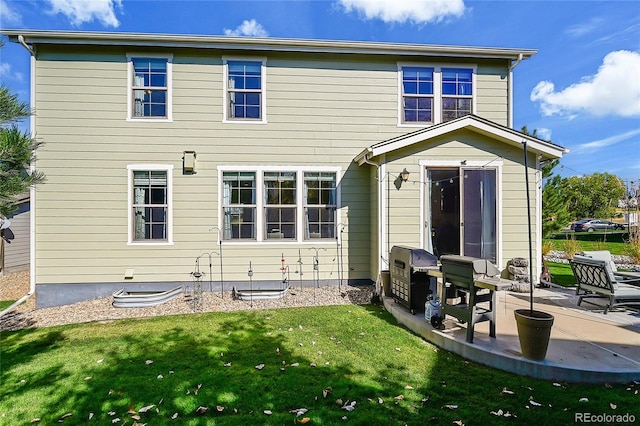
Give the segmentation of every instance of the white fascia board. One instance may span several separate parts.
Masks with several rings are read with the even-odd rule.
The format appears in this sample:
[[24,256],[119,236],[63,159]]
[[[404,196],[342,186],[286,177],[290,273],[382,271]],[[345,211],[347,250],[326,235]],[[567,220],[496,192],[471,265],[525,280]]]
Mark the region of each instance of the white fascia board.
[[14,30],[8,29],[1,32],[13,41],[21,34],[28,44],[108,45],[112,46],[116,45],[145,47],[192,48],[211,49],[323,53],[333,53],[380,55],[454,57],[516,60],[520,57],[529,58],[537,53],[536,49],[461,46],[435,45],[398,43],[323,40],[311,39],[263,38],[198,35],[182,35],[170,34],[94,32],[42,30]]

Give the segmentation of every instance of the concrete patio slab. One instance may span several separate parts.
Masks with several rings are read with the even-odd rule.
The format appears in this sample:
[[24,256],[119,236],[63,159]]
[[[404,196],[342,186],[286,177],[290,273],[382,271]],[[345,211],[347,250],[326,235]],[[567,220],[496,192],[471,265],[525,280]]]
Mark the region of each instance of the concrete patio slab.
[[622,383],[640,380],[640,312],[630,309],[612,310],[605,316],[601,307],[583,303],[581,307],[577,307],[577,299],[571,289],[545,288],[536,288],[534,292],[534,308],[552,314],[555,320],[545,361],[535,361],[524,358],[521,353],[514,313],[515,309],[525,309],[529,307],[529,295],[507,291],[498,292],[496,327],[496,338],[489,337],[489,323],[485,322],[476,324],[473,343],[466,343],[466,325],[458,323],[455,318],[447,317],[443,324],[445,329],[434,329],[422,314],[412,315],[407,308],[395,302],[393,298],[383,296],[384,307],[402,324],[417,334],[439,347],[458,354],[467,359],[502,370],[541,379],[575,383]]

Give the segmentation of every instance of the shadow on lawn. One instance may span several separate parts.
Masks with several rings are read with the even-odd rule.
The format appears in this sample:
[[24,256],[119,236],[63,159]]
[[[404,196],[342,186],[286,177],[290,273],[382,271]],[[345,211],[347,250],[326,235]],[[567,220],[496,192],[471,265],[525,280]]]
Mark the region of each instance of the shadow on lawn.
[[[174,321],[169,317],[145,321],[129,320],[108,324],[64,327],[59,331],[44,334],[37,330],[22,330],[3,340],[12,348],[2,355],[3,387],[10,396],[3,404],[20,405],[32,398],[35,393],[45,394],[37,403],[42,406],[37,415],[41,423],[87,424],[90,419],[97,424],[132,424],[138,415],[140,423],[154,424],[279,424],[295,422],[296,414],[290,411],[303,408],[309,411],[296,419],[310,417],[312,425],[344,423],[343,416],[359,424],[421,424],[435,416],[424,411],[429,398],[423,394],[429,387],[410,389],[406,372],[412,361],[393,349],[394,341],[371,342],[366,339],[375,339],[376,322],[389,321],[390,315],[376,307],[358,311],[364,321],[343,326],[353,328],[347,333],[322,333],[322,308],[309,309],[309,325],[284,327],[272,324],[279,311],[266,311],[227,315],[221,322],[218,314],[192,315],[193,328],[182,327],[187,321]],[[360,355],[363,348],[390,353],[387,358],[372,353],[372,365],[353,363],[349,353]],[[83,354],[85,360],[66,359],[64,354],[74,348]],[[13,410],[26,425],[32,418],[25,418],[27,406]],[[37,358],[48,354],[58,358],[41,363],[47,367],[39,368]],[[20,370],[26,363],[30,372],[20,382]],[[81,337],[70,337],[78,327],[86,327]],[[366,324],[364,335],[356,333],[358,324]],[[353,410],[344,409],[356,400]],[[429,378],[422,378],[422,384],[429,383]],[[5,405],[0,414],[9,411]],[[7,388],[5,380],[13,382]]]

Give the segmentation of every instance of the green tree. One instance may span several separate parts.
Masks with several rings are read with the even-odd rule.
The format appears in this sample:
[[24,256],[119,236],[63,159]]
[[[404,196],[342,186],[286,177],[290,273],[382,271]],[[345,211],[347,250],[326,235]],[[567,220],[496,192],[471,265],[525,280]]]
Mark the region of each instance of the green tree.
[[543,186],[542,197],[542,227],[543,237],[547,238],[553,234],[561,231],[571,220],[571,216],[568,209],[568,202],[564,193],[563,194],[564,179],[558,175],[553,174],[552,169],[559,164],[559,160],[556,159],[542,165],[542,171]]
[[626,193],[626,187],[624,183],[621,179],[614,175],[605,172],[582,176],[573,176],[565,179],[563,183],[563,191],[568,202],[568,207],[570,211],[575,219],[586,218],[609,218],[614,216],[618,200],[624,197]]
[[35,171],[29,172],[30,163],[35,159],[35,151],[41,143],[30,137],[29,133],[18,128],[18,123],[30,116],[31,112],[28,104],[19,100],[16,94],[12,93],[6,85],[2,84],[0,88],[0,216],[7,216],[15,211],[17,196],[27,191],[30,186],[44,182],[45,178],[41,172]]

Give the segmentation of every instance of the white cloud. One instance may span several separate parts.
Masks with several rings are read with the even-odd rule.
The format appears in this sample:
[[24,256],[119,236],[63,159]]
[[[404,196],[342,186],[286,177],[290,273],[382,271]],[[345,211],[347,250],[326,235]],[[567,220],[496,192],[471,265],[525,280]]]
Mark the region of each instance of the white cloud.
[[581,144],[577,146],[572,150],[575,152],[594,152],[599,150],[616,144],[630,139],[640,135],[640,128],[635,130],[629,131],[624,133],[593,141]]
[[108,27],[117,27],[121,24],[116,17],[115,8],[122,8],[122,0],[46,0],[51,4],[51,9],[50,13],[55,14],[60,13],[68,17],[72,25],[76,26],[96,20]]
[[224,34],[230,36],[237,36],[260,37],[268,37],[268,34],[261,24],[259,24],[255,19],[249,20],[251,21],[245,20],[237,28],[233,30],[224,28]]
[[5,27],[6,24],[15,25],[21,25],[22,21],[22,18],[18,12],[9,6],[9,4],[4,0],[0,0],[0,21]]
[[564,32],[573,37],[580,37],[590,33],[598,28],[603,21],[601,18],[592,18],[591,20],[585,23],[578,24],[568,27]]
[[553,83],[549,81],[541,81],[535,86],[530,95],[530,101],[539,102],[543,114],[547,116],[558,115],[571,117],[579,113],[584,113],[595,116],[606,116],[635,117],[640,116],[640,80],[637,73],[640,68],[640,53],[622,50],[612,52],[606,55],[596,74],[591,76],[585,77],[579,82],[575,83],[560,91],[556,91]]
[[338,0],[338,3],[344,8],[346,12],[359,12],[368,20],[379,19],[386,23],[401,23],[410,22],[418,24],[432,22],[439,22],[449,17],[459,17],[463,15],[465,11],[464,0]]
[[537,137],[541,139],[546,141],[550,141],[552,132],[551,129],[545,128],[537,128]]

